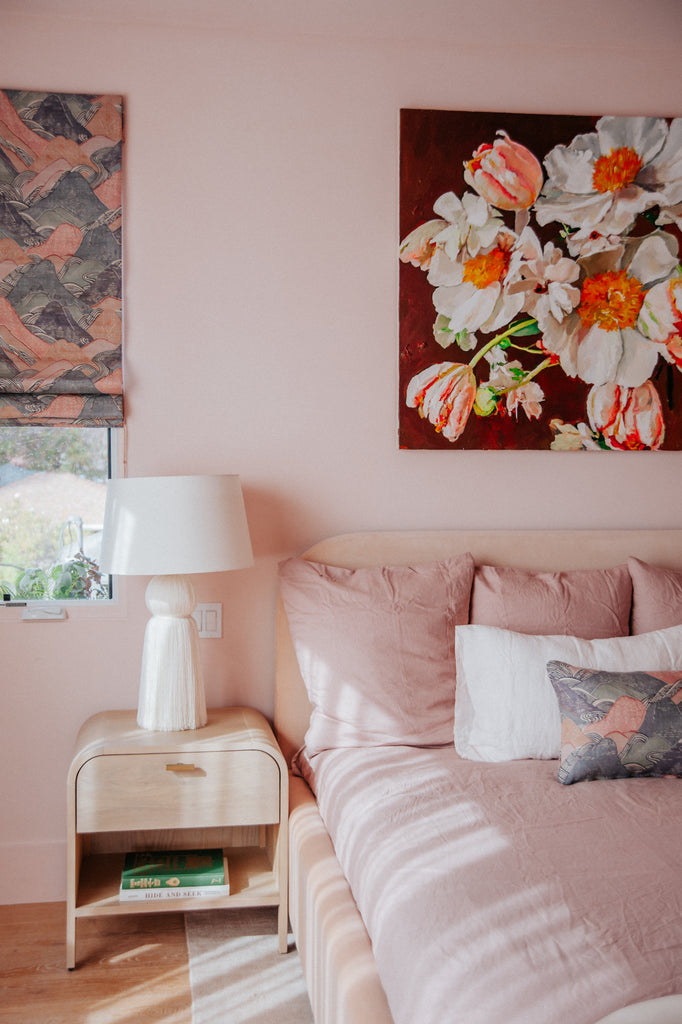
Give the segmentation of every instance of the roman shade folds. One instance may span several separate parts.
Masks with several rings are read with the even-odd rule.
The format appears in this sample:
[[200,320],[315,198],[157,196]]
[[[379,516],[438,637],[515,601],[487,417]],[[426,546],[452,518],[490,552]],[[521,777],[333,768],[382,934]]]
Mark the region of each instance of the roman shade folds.
[[75,426],[121,426],[123,422],[122,349],[121,171],[122,167],[123,107],[122,97],[0,90],[0,425]]

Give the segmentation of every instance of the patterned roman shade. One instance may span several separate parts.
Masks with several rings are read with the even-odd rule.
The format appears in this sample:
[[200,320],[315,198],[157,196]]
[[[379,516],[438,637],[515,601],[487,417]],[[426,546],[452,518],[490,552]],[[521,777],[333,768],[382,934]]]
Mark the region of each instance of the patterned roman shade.
[[123,420],[122,371],[122,320],[121,199],[123,111],[122,97],[0,90],[0,425],[122,426]]

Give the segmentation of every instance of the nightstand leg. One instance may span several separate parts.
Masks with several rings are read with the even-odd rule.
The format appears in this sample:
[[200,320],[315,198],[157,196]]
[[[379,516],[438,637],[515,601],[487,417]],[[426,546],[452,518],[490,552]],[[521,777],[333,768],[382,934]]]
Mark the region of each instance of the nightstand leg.
[[66,938],[66,966],[69,971],[75,969],[75,953],[76,923],[75,916],[69,911],[67,911]]
[[284,905],[280,904],[278,911],[278,928],[279,952],[283,954],[288,953],[288,915],[286,903]]
[[66,912],[66,966],[69,971],[75,968],[76,916],[76,904],[81,862],[83,851],[83,837],[75,832],[72,827],[67,844],[67,889]]

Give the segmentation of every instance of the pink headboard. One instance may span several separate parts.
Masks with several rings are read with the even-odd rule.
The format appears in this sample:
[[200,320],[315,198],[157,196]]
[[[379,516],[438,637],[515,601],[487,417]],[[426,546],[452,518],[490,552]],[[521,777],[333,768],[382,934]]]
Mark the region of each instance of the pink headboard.
[[[404,531],[370,532],[341,535],[324,540],[304,552],[302,558],[346,568],[427,562],[471,551],[477,563],[542,570],[605,568],[622,564],[631,554],[653,565],[682,569],[682,529],[663,530]],[[284,754],[288,761],[302,744],[309,720],[311,708],[298,667],[284,611],[280,599],[277,614],[275,697],[275,729]]]

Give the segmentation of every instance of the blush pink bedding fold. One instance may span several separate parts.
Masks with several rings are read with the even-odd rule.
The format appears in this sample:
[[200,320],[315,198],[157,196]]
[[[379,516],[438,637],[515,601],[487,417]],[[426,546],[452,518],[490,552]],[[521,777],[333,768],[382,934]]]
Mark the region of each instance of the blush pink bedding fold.
[[463,761],[451,746],[432,749],[388,747],[328,751],[314,757],[309,777],[324,820],[370,936],[382,983],[396,1024],[590,1024],[625,1004],[682,991],[682,785],[675,779],[614,780],[563,787],[556,782],[556,761],[520,761],[492,764]]

